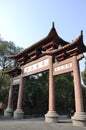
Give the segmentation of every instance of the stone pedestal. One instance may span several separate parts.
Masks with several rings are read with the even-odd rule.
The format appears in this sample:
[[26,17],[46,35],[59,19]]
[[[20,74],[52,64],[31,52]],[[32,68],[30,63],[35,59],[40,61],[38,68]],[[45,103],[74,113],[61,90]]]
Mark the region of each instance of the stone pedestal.
[[13,111],[11,108],[6,108],[4,111],[4,116],[8,118],[12,117]]
[[48,112],[45,116],[45,122],[57,123],[58,121],[58,119],[59,115],[55,112],[57,111],[48,111]]
[[74,126],[81,126],[86,127],[86,113],[84,112],[75,112],[74,116],[72,116],[72,121]]
[[23,113],[22,109],[16,109],[16,111],[14,111],[14,119],[23,119],[24,115],[24,111]]

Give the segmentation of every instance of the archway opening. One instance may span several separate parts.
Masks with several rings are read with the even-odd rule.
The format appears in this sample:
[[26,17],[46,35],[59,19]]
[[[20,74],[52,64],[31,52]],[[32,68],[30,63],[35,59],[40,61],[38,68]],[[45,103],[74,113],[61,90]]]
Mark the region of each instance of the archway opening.
[[17,107],[18,96],[19,86],[20,85],[15,85],[13,88],[13,110],[15,111]]
[[24,85],[23,100],[23,108],[25,115],[34,116],[44,116],[48,109],[48,95],[49,81],[48,82],[49,76],[49,72],[47,71],[45,71],[34,75],[28,76],[30,77],[25,77],[24,80]]
[[63,114],[69,115],[71,111],[75,111],[75,103],[74,92],[74,88],[73,77],[72,73],[66,73],[66,74],[55,76],[54,80],[55,84],[55,92],[56,96],[55,94],[56,98],[56,110],[60,115]]

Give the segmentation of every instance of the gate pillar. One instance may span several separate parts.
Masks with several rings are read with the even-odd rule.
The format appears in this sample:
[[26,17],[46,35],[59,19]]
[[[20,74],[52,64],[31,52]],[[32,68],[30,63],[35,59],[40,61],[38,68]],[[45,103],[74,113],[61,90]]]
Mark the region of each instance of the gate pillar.
[[23,90],[23,80],[24,80],[22,76],[21,77],[21,81],[20,82],[18,95],[17,108],[15,112],[14,110],[14,118],[17,119],[22,119],[24,115],[24,113],[22,109],[22,104]]
[[52,58],[53,58],[51,55],[50,63],[49,76],[49,111],[48,112],[45,116],[45,121],[48,122],[58,122],[58,115],[55,110],[55,87],[53,81],[53,65]]
[[73,117],[72,116],[73,125],[76,126],[86,126],[86,113],[84,112],[83,99],[81,85],[80,78],[79,63],[77,60],[77,58],[75,55],[73,58],[73,65],[74,79],[74,84],[75,98],[75,107],[76,111]]
[[12,100],[13,88],[13,79],[11,79],[10,88],[9,90],[8,103],[7,107],[4,111],[4,115],[5,117],[9,117],[9,119],[12,115],[13,111],[12,104]]

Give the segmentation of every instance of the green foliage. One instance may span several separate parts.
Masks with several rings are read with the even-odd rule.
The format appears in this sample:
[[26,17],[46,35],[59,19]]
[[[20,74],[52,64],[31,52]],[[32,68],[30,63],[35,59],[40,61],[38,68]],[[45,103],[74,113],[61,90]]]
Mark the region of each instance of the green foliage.
[[75,109],[74,108],[74,92],[73,87],[74,89],[73,84],[73,78],[72,74],[69,73],[69,74],[62,75],[55,77],[55,85],[56,89],[55,87],[56,91],[55,90],[56,94],[56,108],[58,112],[62,114],[63,113],[67,113],[69,108]]
[[12,99],[13,105],[13,110],[16,110],[18,97],[19,86],[17,85],[16,84],[13,88],[13,95]]
[[86,68],[82,73],[82,79],[84,84],[86,85]]
[[24,93],[23,98],[23,106],[25,110],[25,107],[27,107],[29,111],[25,113],[31,112],[28,114],[42,114],[46,113],[48,108],[47,109],[48,95],[48,72],[45,72],[32,76],[25,78],[24,92],[23,95]]
[[86,71],[85,69],[82,73],[82,78],[85,85],[86,85]]
[[86,113],[86,86],[85,88],[82,84],[82,89],[83,95],[84,107]]
[[4,74],[1,70],[0,73],[0,102],[2,102],[7,103],[8,97],[8,92],[10,81],[10,77],[6,74]]
[[13,42],[1,41],[0,42],[0,67],[3,71],[4,70],[7,68],[15,66],[17,63],[13,60],[7,58],[8,55],[13,55],[21,51],[22,49],[23,48],[16,47],[14,43]]
[[81,73],[82,77],[82,79],[85,86],[86,84],[86,57],[85,60],[85,68],[83,72]]
[[[86,57],[85,57],[85,68],[84,71],[81,74],[84,85],[82,85],[83,99],[84,100],[84,107],[86,112]],[[84,86],[85,85],[85,86]]]
[[7,102],[8,98],[8,94],[9,90],[8,91],[10,84],[10,77],[6,74],[3,72],[10,68],[15,66],[17,63],[13,60],[7,58],[8,55],[13,55],[21,51],[23,49],[19,47],[16,47],[14,43],[13,42],[3,41],[1,38],[0,41],[0,102],[8,103]]
[[[36,114],[40,114],[45,115],[43,114],[47,113],[48,107],[48,91],[49,87],[48,89],[49,83],[48,85],[49,80],[49,76],[48,72],[44,72],[33,76],[27,77],[24,79],[24,85],[23,102],[23,108],[25,113],[28,114],[32,115]],[[55,85],[56,101],[56,108],[57,112],[61,113],[59,114],[66,113],[68,112],[68,108],[70,108],[70,107],[74,109],[74,98],[73,81],[73,75],[71,74],[65,74],[67,75],[56,76],[54,79]]]

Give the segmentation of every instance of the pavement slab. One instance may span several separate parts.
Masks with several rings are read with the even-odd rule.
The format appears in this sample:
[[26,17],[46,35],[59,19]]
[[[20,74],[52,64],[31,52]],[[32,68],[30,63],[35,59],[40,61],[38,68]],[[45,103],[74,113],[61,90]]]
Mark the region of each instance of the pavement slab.
[[69,119],[63,119],[61,120],[60,118],[59,123],[46,123],[44,120],[44,118],[31,118],[29,119],[14,120],[9,120],[11,119],[7,120],[8,119],[4,120],[0,120],[0,130],[86,130],[86,127],[83,127],[73,126],[71,120]]

